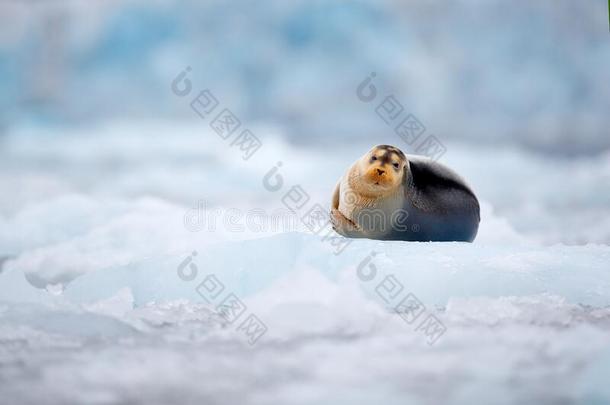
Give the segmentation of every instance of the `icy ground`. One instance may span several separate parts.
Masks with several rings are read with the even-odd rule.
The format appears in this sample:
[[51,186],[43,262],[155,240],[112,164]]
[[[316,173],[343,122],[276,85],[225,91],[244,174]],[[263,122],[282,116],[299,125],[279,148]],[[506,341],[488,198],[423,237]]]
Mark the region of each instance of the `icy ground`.
[[[473,403],[602,404],[610,402],[610,215],[610,156],[566,160],[544,157],[517,150],[485,150],[451,144],[442,160],[466,176],[483,202],[480,234],[474,244],[403,243],[355,240],[337,255],[334,246],[297,223],[280,229],[258,229],[241,218],[234,224],[221,222],[229,211],[259,209],[269,213],[282,206],[281,197],[292,185],[300,184],[315,202],[326,205],[334,183],[346,166],[371,145],[354,145],[338,150],[299,148],[283,143],[272,128],[257,128],[255,132],[265,134],[263,147],[249,162],[242,161],[239,152],[203,129],[156,125],[146,126],[114,126],[93,131],[18,130],[0,141],[0,403],[22,404],[236,404],[338,404]],[[218,208],[221,219],[214,230],[206,223],[197,230],[184,221],[202,199],[208,209]],[[284,188],[276,193],[263,188],[262,177],[280,160]],[[218,304],[231,296],[243,304],[239,311],[216,312]],[[264,333],[254,334],[242,324],[253,315],[264,324]],[[398,305],[410,296],[422,303],[419,311],[410,311]],[[437,320],[436,328],[426,328],[428,320]]]

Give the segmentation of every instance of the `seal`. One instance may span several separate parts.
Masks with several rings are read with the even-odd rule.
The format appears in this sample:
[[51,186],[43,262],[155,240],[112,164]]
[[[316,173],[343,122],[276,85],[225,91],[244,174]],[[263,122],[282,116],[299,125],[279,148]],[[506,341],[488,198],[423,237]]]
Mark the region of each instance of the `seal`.
[[388,145],[377,145],[355,162],[342,177],[336,186],[332,197],[331,210],[331,221],[335,230],[345,237],[387,240],[424,241],[461,241],[472,242],[476,236],[480,219],[480,208],[477,198],[472,190],[460,176],[447,167],[425,157],[406,155],[398,148]]

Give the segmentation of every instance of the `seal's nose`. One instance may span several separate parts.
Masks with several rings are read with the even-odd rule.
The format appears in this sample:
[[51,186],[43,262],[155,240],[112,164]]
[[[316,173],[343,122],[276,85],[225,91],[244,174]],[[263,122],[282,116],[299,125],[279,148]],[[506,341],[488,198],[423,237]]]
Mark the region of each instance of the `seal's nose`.
[[378,168],[377,171],[378,175],[383,175],[385,172],[385,170],[381,169]]

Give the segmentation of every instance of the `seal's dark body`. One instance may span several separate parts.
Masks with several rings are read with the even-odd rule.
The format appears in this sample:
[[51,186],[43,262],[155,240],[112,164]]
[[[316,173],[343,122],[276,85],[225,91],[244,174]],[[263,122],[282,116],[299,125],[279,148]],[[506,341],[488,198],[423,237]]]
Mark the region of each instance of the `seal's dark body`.
[[402,193],[399,198],[402,204],[395,204],[396,197],[370,207],[366,207],[354,214],[354,221],[362,231],[346,235],[352,237],[364,237],[383,240],[428,241],[461,241],[472,242],[476,236],[480,220],[479,203],[473,192],[459,176],[448,168],[431,160],[409,155],[403,178]]
[[449,169],[433,161],[409,156],[409,168],[405,178],[405,204],[403,208],[408,214],[406,220],[402,221],[400,226],[393,224],[390,232],[382,238],[388,240],[423,241],[461,241],[472,242],[476,236],[480,219],[480,208],[477,198],[469,187],[459,176]]
[[[419,156],[406,155],[397,148],[389,145],[378,145],[356,162],[338,182],[333,194],[331,206],[331,219],[334,229],[345,237],[387,240],[422,241],[457,241],[472,242],[476,237],[480,220],[480,208],[476,196],[464,180],[449,168],[430,159]],[[376,194],[376,187],[380,185],[379,180],[387,172],[393,185]],[[395,175],[401,175],[402,183],[395,181]]]

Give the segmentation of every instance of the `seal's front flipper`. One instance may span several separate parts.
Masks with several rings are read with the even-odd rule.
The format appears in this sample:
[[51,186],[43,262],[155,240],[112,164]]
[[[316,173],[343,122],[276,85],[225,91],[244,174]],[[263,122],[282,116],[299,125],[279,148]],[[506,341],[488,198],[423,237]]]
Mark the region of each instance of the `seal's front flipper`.
[[346,237],[359,238],[365,237],[360,229],[352,221],[347,218],[337,209],[331,207],[331,221],[333,225],[333,229],[338,233]]

